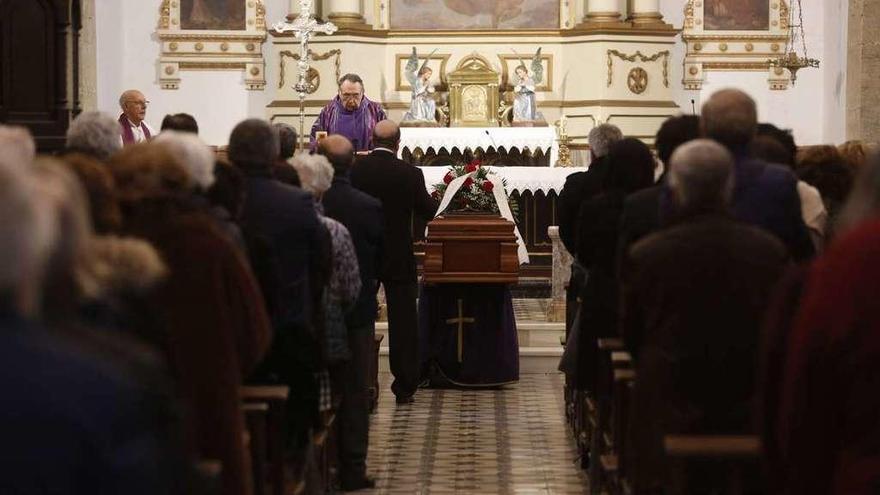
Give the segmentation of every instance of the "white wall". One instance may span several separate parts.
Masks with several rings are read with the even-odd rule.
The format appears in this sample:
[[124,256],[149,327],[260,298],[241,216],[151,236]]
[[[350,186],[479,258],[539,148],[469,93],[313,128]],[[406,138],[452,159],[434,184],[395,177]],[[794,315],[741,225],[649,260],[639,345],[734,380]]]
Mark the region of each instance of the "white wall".
[[[671,78],[679,83],[674,97],[683,111],[690,111],[692,98],[699,112],[701,102],[717,90],[730,87],[742,89],[750,94],[757,102],[761,121],[772,123],[782,128],[792,129],[798,145],[806,145],[826,143],[839,143],[845,140],[845,110],[846,32],[847,0],[802,0],[804,11],[804,24],[810,56],[821,60],[820,68],[799,71],[796,85],[784,91],[770,91],[766,72],[708,72],[702,91],[686,91],[680,86],[684,46],[679,39],[674,56],[675,70]],[[661,0],[661,9],[666,21],[680,28],[683,22],[683,0]]]
[[[193,114],[199,122],[201,137],[211,145],[225,145],[232,129],[237,122],[249,117],[265,117],[267,105],[274,91],[268,85],[266,91],[250,91],[245,88],[243,71],[182,71],[180,90],[162,90],[158,83],[157,68],[160,46],[155,33],[161,0],[96,0],[97,45],[97,75],[98,110],[119,114],[118,97],[125,89],[140,89],[151,103],[147,113],[147,121],[156,128],[167,113],[185,112]],[[267,12],[267,23],[272,24],[287,14],[289,0],[264,0]],[[277,80],[275,62],[267,61],[266,73],[268,82]],[[270,51],[264,47],[264,54]]]

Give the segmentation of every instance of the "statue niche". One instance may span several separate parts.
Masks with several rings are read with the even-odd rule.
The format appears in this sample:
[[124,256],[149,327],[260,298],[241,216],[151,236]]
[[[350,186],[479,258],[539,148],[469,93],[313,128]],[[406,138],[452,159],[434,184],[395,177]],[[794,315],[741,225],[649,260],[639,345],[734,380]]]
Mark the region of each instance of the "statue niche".
[[499,88],[500,74],[492,69],[488,61],[483,57],[477,54],[472,54],[462,60],[454,71],[449,74],[447,78],[449,86],[450,122],[450,127],[498,127],[497,109],[499,105]]

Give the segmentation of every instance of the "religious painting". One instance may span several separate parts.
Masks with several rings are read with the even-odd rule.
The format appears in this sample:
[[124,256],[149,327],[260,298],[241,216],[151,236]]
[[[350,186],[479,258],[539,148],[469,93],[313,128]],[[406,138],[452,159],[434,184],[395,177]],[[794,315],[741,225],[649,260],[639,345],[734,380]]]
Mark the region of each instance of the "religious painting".
[[769,15],[769,0],[704,0],[704,22],[706,30],[731,31],[765,31],[769,29],[770,22]]
[[183,30],[245,30],[246,4],[241,0],[180,0],[180,24]]
[[558,29],[560,25],[560,0],[390,0],[390,25],[392,29],[431,30],[512,30],[535,29]]
[[158,67],[161,89],[178,89],[181,82],[181,72],[187,70],[244,70],[244,88],[250,90],[262,90],[265,86],[265,64],[261,48],[267,37],[266,22],[266,10],[262,0],[162,0],[159,8],[157,36],[161,44],[161,50]]
[[682,84],[686,90],[701,90],[707,71],[738,71],[767,72],[770,89],[781,90],[788,88],[789,74],[782,68],[771,65],[770,61],[782,55],[789,39],[790,7],[791,0],[686,0],[684,7],[684,22],[681,36],[686,46]]

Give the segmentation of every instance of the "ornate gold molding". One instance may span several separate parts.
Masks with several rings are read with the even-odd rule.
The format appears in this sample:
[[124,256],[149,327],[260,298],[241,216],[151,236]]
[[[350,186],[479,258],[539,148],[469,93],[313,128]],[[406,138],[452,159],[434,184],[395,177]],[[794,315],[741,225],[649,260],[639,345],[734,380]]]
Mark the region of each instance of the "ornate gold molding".
[[661,51],[651,56],[647,56],[638,51],[631,55],[627,55],[615,49],[609,49],[607,52],[607,86],[610,87],[613,82],[613,57],[617,57],[628,62],[634,62],[638,60],[644,63],[657,61],[661,57],[663,57],[662,68],[663,66],[663,82],[665,87],[669,88],[668,73],[668,60],[671,53],[667,50]]
[[[326,60],[335,55],[335,74],[334,85],[338,82],[341,77],[341,49],[331,50],[322,54],[317,54],[309,48],[309,56],[311,60],[318,61]],[[279,53],[279,62],[280,68],[278,89],[282,89],[285,83],[286,71],[285,57],[291,58],[296,61],[300,60],[300,54],[286,50]]]
[[[673,101],[661,100],[622,100],[605,99],[601,100],[572,100],[568,101],[556,100],[545,100],[538,103],[544,108],[585,108],[592,107],[615,108],[641,108],[674,109],[680,108]],[[267,106],[270,108],[299,108],[299,100],[274,100]],[[386,110],[404,110],[409,109],[411,103],[400,101],[386,101],[380,103]],[[305,100],[305,107],[318,108],[324,107],[330,100]],[[567,115],[570,119],[579,117],[577,115]]]

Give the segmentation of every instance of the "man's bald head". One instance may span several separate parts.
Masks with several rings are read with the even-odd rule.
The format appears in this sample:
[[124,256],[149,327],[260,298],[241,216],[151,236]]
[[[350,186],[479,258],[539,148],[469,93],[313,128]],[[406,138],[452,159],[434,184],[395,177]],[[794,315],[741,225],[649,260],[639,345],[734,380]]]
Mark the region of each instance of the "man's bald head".
[[325,156],[336,171],[341,171],[348,170],[353,163],[354,155],[354,149],[352,143],[344,136],[338,134],[334,134],[320,140],[317,150],[319,154]]
[[373,146],[387,148],[392,150],[396,150],[399,144],[400,138],[400,129],[397,123],[391,120],[384,120],[377,123],[374,128],[373,135]]
[[701,122],[705,136],[719,142],[735,153],[745,148],[753,139],[757,130],[757,111],[755,101],[748,95],[740,90],[732,89],[726,89],[714,93],[702,108]]

